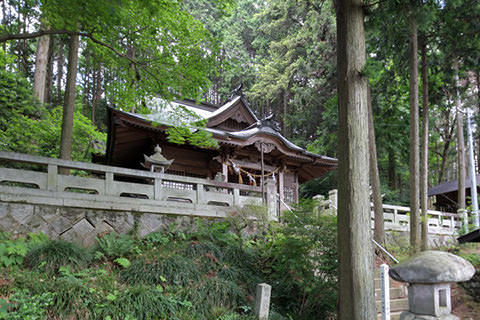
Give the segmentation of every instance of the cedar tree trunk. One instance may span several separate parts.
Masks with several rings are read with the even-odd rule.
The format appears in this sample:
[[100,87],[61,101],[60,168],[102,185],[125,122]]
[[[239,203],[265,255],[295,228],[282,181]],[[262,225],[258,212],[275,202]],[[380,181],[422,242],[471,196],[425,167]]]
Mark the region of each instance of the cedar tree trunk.
[[373,110],[371,100],[370,88],[368,88],[368,128],[369,150],[369,157],[370,163],[369,167],[370,171],[370,184],[372,188],[373,195],[374,215],[374,240],[383,245],[385,241],[384,216],[380,182],[377,159],[377,155],[373,117]]
[[338,240],[339,262],[339,287],[338,316],[340,320],[359,320],[376,318],[373,282],[373,254],[368,185],[369,181],[368,126],[367,80],[362,74],[366,60],[363,2],[359,0],[338,0],[337,5],[337,53],[339,125],[338,137],[339,171]]
[[[79,35],[72,35],[70,38],[67,75],[67,78],[63,111],[62,126],[60,146],[60,158],[63,159],[70,160],[71,158],[73,131],[74,109],[75,105],[76,85],[77,67],[78,63]],[[62,173],[68,174],[68,170],[63,170]]]
[[409,98],[410,106],[410,245],[413,252],[418,252],[420,248],[419,201],[419,115],[419,103],[418,98],[419,94],[418,83],[418,56],[417,51],[418,47],[417,30],[417,24],[415,16],[411,13],[409,20],[409,48],[410,100]]
[[[44,35],[39,38],[36,51],[35,70],[34,74],[33,93],[39,100],[42,104],[45,103],[45,91],[47,75],[48,58],[50,38],[50,35]],[[44,29],[45,27],[43,23],[39,29]]]
[[428,76],[426,50],[426,42],[424,37],[422,44],[422,103],[423,107],[422,112],[422,125],[423,129],[422,134],[421,161],[422,165],[421,170],[420,182],[421,188],[420,192],[421,194],[422,228],[421,239],[421,250],[428,250],[428,176],[428,159],[429,125],[428,88]]
[[465,160],[465,145],[464,141],[463,120],[463,114],[461,111],[461,105],[460,94],[458,88],[459,84],[458,69],[458,62],[456,58],[453,62],[455,89],[455,103],[457,118],[457,150],[458,172],[458,210],[463,212],[465,209],[465,181],[466,177]]

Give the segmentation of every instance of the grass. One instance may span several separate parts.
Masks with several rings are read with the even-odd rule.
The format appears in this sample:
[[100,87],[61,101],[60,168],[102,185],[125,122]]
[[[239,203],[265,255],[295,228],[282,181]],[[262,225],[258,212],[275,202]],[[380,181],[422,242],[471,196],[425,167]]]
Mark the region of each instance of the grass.
[[[190,234],[170,230],[154,233],[141,240],[132,236],[106,235],[99,238],[95,247],[86,249],[69,242],[56,240],[30,246],[23,261],[13,266],[0,268],[0,320],[3,302],[15,299],[18,303],[5,305],[12,316],[8,319],[88,319],[123,320],[146,319],[199,320],[254,320],[254,296],[257,283],[265,282],[273,284],[275,292],[284,291],[280,298],[272,301],[271,320],[298,319],[294,303],[300,298],[289,293],[280,286],[275,271],[282,260],[275,256],[279,252],[293,252],[287,248],[279,250],[278,246],[284,245],[285,241],[277,242],[270,234],[268,239],[260,236],[250,239],[239,239],[237,235],[228,231],[226,223],[202,225]],[[319,297],[318,293],[313,297],[306,297],[310,308],[328,308],[312,298]],[[283,299],[290,299],[288,310],[281,305]],[[285,278],[293,277],[286,268]],[[293,253],[291,261],[297,261]],[[306,316],[301,319],[310,319]]]

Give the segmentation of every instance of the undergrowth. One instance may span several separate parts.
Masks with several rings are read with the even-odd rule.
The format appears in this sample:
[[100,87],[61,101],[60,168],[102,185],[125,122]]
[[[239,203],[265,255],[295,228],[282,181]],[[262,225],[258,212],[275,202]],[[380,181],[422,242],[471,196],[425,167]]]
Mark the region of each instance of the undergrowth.
[[[108,234],[98,238],[96,247],[86,249],[69,242],[58,240],[29,241],[19,240],[24,249],[18,253],[18,262],[0,267],[0,319],[119,319],[126,320],[141,319],[214,320],[253,320],[256,285],[264,282],[272,285],[271,320],[327,318],[332,319],[336,303],[337,262],[336,253],[336,229],[335,218],[327,215],[311,216],[311,204],[301,204],[292,214],[286,214],[282,225],[261,220],[256,227],[256,233],[246,236],[244,228],[252,229],[244,215],[249,213],[240,211],[222,222],[204,222],[197,220],[190,231],[172,225],[164,231],[153,233],[142,239],[127,235]],[[16,246],[16,240],[3,234],[9,246]]]

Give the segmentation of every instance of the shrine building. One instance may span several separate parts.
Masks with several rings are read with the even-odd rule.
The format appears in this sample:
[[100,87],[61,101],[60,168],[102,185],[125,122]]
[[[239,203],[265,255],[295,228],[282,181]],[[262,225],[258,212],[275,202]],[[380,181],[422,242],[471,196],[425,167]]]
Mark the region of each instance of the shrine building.
[[[262,179],[271,179],[275,181],[281,204],[298,202],[299,184],[321,176],[337,168],[337,159],[309,152],[291,142],[282,135],[277,125],[270,116],[260,120],[250,108],[246,99],[241,94],[233,97],[221,106],[189,100],[184,100],[167,103],[167,107],[147,115],[120,111],[109,107],[108,112],[109,125],[108,130],[107,149],[104,161],[106,165],[138,169],[145,169],[145,160],[154,153],[154,149],[158,145],[164,158],[172,160],[165,172],[169,174],[219,180],[227,182],[260,186]],[[165,113],[171,113],[176,107],[206,122],[206,129],[218,143],[218,148],[204,148],[188,144],[179,145],[168,141],[166,131],[173,125],[172,120]]]

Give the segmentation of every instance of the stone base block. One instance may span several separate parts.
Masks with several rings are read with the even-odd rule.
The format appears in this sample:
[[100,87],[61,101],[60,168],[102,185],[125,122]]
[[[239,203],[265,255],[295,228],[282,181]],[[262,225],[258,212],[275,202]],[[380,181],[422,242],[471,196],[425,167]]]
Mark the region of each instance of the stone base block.
[[439,317],[428,315],[415,314],[408,311],[403,311],[400,316],[400,320],[461,320],[456,316],[451,314],[438,316]]

